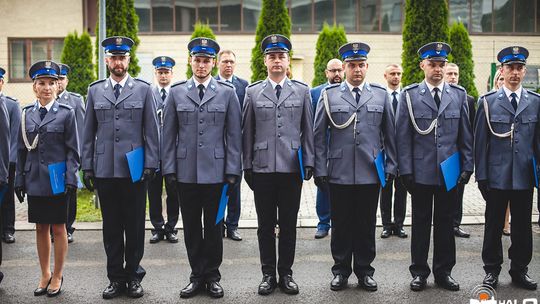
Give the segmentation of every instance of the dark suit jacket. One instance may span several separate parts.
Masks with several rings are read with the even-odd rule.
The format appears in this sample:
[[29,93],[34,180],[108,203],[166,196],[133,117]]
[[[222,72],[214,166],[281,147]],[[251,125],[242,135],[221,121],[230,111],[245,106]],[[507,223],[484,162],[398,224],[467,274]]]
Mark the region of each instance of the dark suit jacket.
[[[242,109],[245,95],[245,90],[249,83],[245,80],[233,75],[232,82],[235,88],[236,94],[240,103],[240,109]],[[225,79],[220,78],[219,73],[215,78],[215,79],[225,81]]]
[[473,96],[467,95],[467,101],[469,109],[469,118],[471,125],[471,127],[474,127],[474,123],[476,114],[476,110],[475,105],[476,105],[476,101]]
[[317,107],[318,100],[319,100],[322,89],[330,85],[328,84],[330,83],[326,82],[318,86],[311,89],[310,88],[311,101],[312,107],[312,111],[313,115],[315,115]]

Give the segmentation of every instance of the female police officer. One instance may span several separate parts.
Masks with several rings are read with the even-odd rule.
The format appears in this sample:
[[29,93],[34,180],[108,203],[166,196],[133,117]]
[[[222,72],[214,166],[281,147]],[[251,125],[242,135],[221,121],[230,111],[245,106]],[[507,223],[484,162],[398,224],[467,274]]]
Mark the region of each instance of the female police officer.
[[[36,239],[38,255],[42,274],[37,288],[34,292],[35,296],[47,294],[50,298],[60,293],[63,280],[62,272],[67,251],[67,235],[65,225],[67,217],[67,204],[66,199],[76,190],[77,180],[76,176],[79,164],[78,142],[74,111],[71,107],[57,102],[56,97],[59,66],[51,61],[39,61],[32,65],[29,71],[29,75],[33,80],[33,89],[37,99],[35,103],[23,108],[18,143],[18,161],[15,188],[15,192],[20,202],[28,192],[28,221],[36,224]],[[50,261],[51,241],[49,235],[50,224],[54,235],[54,273],[50,272]]]

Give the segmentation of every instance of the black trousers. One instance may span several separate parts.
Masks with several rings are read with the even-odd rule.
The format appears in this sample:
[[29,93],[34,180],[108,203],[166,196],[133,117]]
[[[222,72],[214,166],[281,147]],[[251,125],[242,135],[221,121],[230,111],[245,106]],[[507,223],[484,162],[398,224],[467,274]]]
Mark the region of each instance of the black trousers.
[[416,184],[412,196],[412,232],[411,247],[412,263],[409,269],[412,276],[420,276],[426,278],[430,275],[430,269],[427,261],[430,243],[431,227],[433,219],[433,273],[435,277],[442,277],[450,274],[456,262],[456,255],[455,240],[453,232],[453,218],[457,203],[457,189],[455,188],[448,192],[444,186],[437,186]]
[[457,206],[456,211],[454,214],[453,223],[453,227],[459,227],[461,224],[463,212],[463,203],[464,191],[465,185],[463,184],[457,184],[456,189],[457,187]]
[[150,220],[154,228],[152,231],[153,234],[158,233],[168,233],[177,231],[175,227],[178,221],[179,215],[179,201],[177,191],[171,191],[167,185],[165,185],[167,197],[166,199],[167,213],[167,221],[166,223],[163,217],[162,204],[163,178],[159,170],[153,180],[149,182],[148,187],[149,212]]
[[71,196],[67,197],[68,211],[66,226],[67,233],[71,233],[72,235],[75,230],[74,226],[73,228],[73,223],[75,222],[77,209],[77,191],[75,191]]
[[146,271],[139,265],[144,253],[145,218],[146,196],[146,184],[142,182],[132,183],[131,178],[96,178],[95,182],[101,206],[101,210],[103,221],[103,238],[105,250],[107,257],[107,273],[108,277],[111,282],[124,282],[134,280],[142,281]]
[[240,193],[241,195],[240,183],[233,191],[229,197],[229,200],[227,206],[227,215],[225,221],[225,225],[227,230],[233,230],[238,228],[239,221],[241,209],[241,198]]
[[531,221],[533,189],[527,190],[502,190],[492,189],[488,194],[488,199],[485,212],[485,224],[482,257],[484,264],[484,269],[486,273],[495,273],[499,275],[503,261],[502,243],[501,239],[505,218],[505,214],[508,202],[510,200],[510,209],[512,221],[511,245],[508,252],[509,259],[511,260],[510,273],[512,275],[527,273],[527,267],[531,260],[532,256],[532,232]]
[[[393,229],[398,230],[402,228],[406,214],[406,204],[407,192],[401,181],[395,180],[387,183],[385,187],[381,189],[380,206],[382,222],[384,229]],[[392,201],[393,193],[395,193],[393,205],[394,209],[393,213],[394,219],[392,223]]]
[[277,271],[280,276],[292,275],[292,266],[294,262],[296,241],[296,228],[297,218],[300,202],[302,185],[302,181],[299,173],[253,173],[253,185],[255,204],[257,214],[258,226],[257,234],[258,238],[260,257],[262,268],[262,273],[274,276],[276,275],[276,244],[275,227],[278,223],[280,231],[279,233],[278,248],[279,259],[277,262]]
[[[330,193],[332,230],[331,239],[331,250],[334,261],[334,265],[331,270],[334,275],[341,274],[347,278],[353,271],[359,279],[367,275],[373,276],[375,270],[371,265],[376,255],[375,240],[376,217],[379,189],[379,184],[359,185],[351,185],[329,184]],[[351,269],[351,262],[354,264]]]
[[[223,252],[222,228],[223,222],[215,223],[223,184],[202,184],[178,183],[181,213],[183,222],[185,243],[191,270],[190,281],[207,282],[220,281],[221,277],[219,269],[222,262]],[[203,217],[203,221],[201,224],[201,217]]]
[[1,207],[1,223],[0,228],[2,229],[2,233],[15,233],[15,228],[14,226],[15,222],[15,205],[14,184],[16,167],[16,163],[9,163],[8,189],[4,196],[4,198]]

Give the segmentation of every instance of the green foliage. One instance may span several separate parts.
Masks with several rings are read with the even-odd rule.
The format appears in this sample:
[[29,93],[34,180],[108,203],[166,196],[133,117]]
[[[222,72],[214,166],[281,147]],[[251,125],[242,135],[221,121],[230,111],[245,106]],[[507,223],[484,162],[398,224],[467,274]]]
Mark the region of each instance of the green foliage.
[[403,75],[402,82],[404,86],[414,83],[420,82],[424,79],[424,75],[419,66],[419,58],[417,51],[420,47],[427,43],[436,41],[447,42],[449,38],[448,17],[448,8],[446,0],[441,1],[425,0],[406,0],[405,5],[405,18],[402,36],[403,41],[402,64],[404,70]]
[[459,22],[453,24],[450,28],[449,43],[452,48],[452,61],[459,66],[459,85],[463,86],[467,91],[467,93],[477,99],[478,97],[478,92],[474,83],[474,63],[472,57],[472,45],[469,37],[468,32],[463,23]]
[[264,57],[260,48],[261,42],[266,36],[273,34],[280,34],[290,38],[291,32],[291,20],[288,14],[287,8],[285,4],[285,0],[262,0],[262,8],[256,31],[255,44],[252,50],[251,63],[251,68],[252,72],[251,81],[253,82],[267,78],[267,70],[264,64]]
[[92,51],[92,44],[90,36],[86,31],[79,36],[76,31],[68,34],[64,40],[64,47],[61,56],[61,62],[70,66],[71,70],[68,76],[69,81],[67,90],[78,93],[84,96],[86,95],[89,84],[95,80],[94,73],[94,69]]
[[[128,72],[132,77],[136,77],[140,71],[140,67],[138,64],[138,59],[136,56],[136,51],[140,42],[140,40],[137,35],[139,18],[134,7],[134,0],[106,0],[106,25],[107,29],[106,33],[106,37],[115,36],[123,36],[131,38],[134,42],[130,52],[130,62]],[[100,41],[96,38],[96,59],[99,58],[99,52],[103,52]],[[98,19],[96,29],[96,33],[99,33],[99,17]],[[97,74],[98,65],[96,65],[96,75]]]
[[101,213],[100,209],[95,208],[94,199],[94,194],[86,189],[80,189],[77,193],[77,209],[76,220],[79,222],[97,222],[102,220]]
[[[199,22],[196,22],[194,26],[194,30],[191,36],[190,40],[199,37],[204,37],[216,40],[216,37],[208,23],[204,24],[198,21]],[[186,75],[187,79],[191,78],[193,74],[192,71],[191,67],[189,63],[189,49],[188,52],[188,57],[187,70]],[[218,70],[216,65],[212,70],[212,74],[213,76],[217,75]]]
[[314,61],[314,69],[315,75],[312,84],[312,88],[328,81],[327,80],[325,73],[326,66],[329,60],[336,58],[340,59],[338,51],[340,46],[347,43],[346,33],[344,28],[342,25],[338,26],[335,25],[331,27],[326,23],[324,23],[316,44],[316,55]]

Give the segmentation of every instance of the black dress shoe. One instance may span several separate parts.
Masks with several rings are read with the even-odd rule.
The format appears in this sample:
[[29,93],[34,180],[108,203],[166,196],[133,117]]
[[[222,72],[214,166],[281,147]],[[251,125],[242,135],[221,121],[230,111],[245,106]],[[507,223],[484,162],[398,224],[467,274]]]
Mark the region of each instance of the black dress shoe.
[[0,283],[1,283],[4,277],[4,275],[0,270]]
[[348,278],[343,276],[342,274],[336,274],[331,282],[330,287],[331,290],[336,291],[342,290],[346,288],[348,284]]
[[68,243],[73,243],[74,241],[73,234],[68,232],[67,235],[67,239]]
[[321,239],[329,235],[328,230],[320,229],[318,229],[315,234],[315,239]]
[[426,278],[419,276],[415,276],[411,282],[410,285],[410,289],[413,291],[421,291],[425,289],[427,281]]
[[120,295],[125,291],[126,287],[125,283],[116,282],[112,282],[103,290],[102,295],[103,299],[111,299],[116,297]]
[[62,287],[63,283],[63,277],[62,275],[61,282],[61,283],[58,289],[47,289],[47,297],[54,297],[58,296],[61,292]]
[[270,294],[274,291],[277,286],[277,282],[275,276],[265,274],[261,282],[258,287],[258,294],[261,295],[268,295]]
[[52,275],[51,273],[51,277],[48,282],[46,286],[44,287],[39,287],[34,290],[34,296],[38,296],[45,295],[47,292],[48,287],[50,284],[52,279]]
[[2,238],[2,239],[5,243],[10,244],[15,242],[15,238],[13,234],[11,233],[5,233]]
[[513,275],[512,278],[512,283],[513,283],[518,286],[528,290],[536,290],[537,288],[537,282],[536,282],[529,277],[528,274],[524,273],[525,274]]
[[172,232],[167,232],[165,235],[165,237],[168,241],[170,243],[178,243],[178,241],[179,241],[177,236],[176,233]]
[[295,295],[299,293],[299,289],[297,284],[295,282],[292,277],[292,275],[286,275],[280,277],[279,284],[280,290],[286,294]]
[[239,229],[233,229],[231,230],[227,230],[227,238],[229,238],[235,241],[242,241],[242,239],[238,230]]
[[457,237],[465,238],[469,238],[470,236],[470,234],[466,232],[458,226],[459,227],[454,227],[454,235]]
[[224,292],[223,289],[219,283],[220,282],[214,281],[206,284],[206,289],[209,295],[214,298],[220,298],[224,296]]
[[447,290],[454,291],[458,291],[460,288],[459,284],[449,275],[447,276],[439,277],[435,277],[435,283],[439,286]]
[[200,290],[203,286],[203,285],[201,282],[197,281],[192,281],[185,287],[180,291],[180,297],[183,298],[189,298],[195,296]]
[[387,238],[391,236],[392,234],[392,230],[389,228],[383,228],[383,230],[380,237],[383,238]]
[[127,294],[129,297],[134,298],[139,298],[143,296],[144,295],[144,291],[139,281],[135,280],[133,280],[128,283]]
[[377,289],[377,282],[369,275],[365,275],[364,277],[360,279],[358,283],[360,287],[368,291],[376,291]]
[[395,232],[393,233],[396,235],[400,238],[407,238],[408,236],[408,235],[402,227],[400,228],[396,228]]
[[152,244],[158,243],[160,241],[164,239],[164,235],[161,233],[154,233],[150,239],[149,243],[150,242]]
[[487,273],[484,279],[483,280],[483,284],[486,285],[487,285],[493,288],[496,288],[498,284],[498,275],[494,273]]

